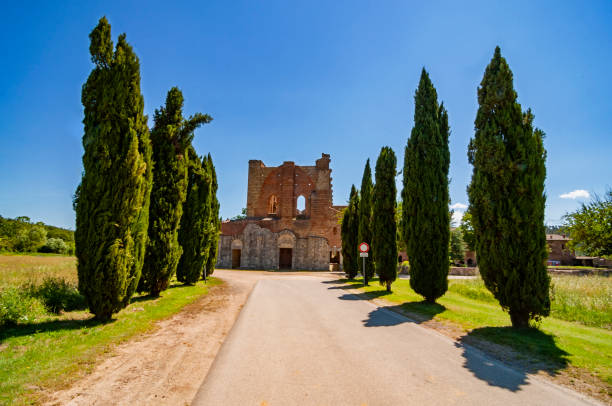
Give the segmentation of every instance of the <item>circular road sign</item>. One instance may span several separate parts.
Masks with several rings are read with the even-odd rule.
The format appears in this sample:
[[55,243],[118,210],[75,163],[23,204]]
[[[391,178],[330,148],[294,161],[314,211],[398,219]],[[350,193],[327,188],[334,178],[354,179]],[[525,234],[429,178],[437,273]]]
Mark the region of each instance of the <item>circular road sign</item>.
[[370,247],[369,246],[367,243],[363,242],[361,243],[360,243],[358,247],[360,252],[365,253],[369,252]]

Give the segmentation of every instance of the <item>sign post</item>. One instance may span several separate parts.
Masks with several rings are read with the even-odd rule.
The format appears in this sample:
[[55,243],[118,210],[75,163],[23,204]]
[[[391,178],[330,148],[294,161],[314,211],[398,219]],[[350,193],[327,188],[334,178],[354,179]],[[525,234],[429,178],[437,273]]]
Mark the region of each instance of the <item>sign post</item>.
[[364,258],[363,259],[363,267],[362,267],[364,279],[364,286],[368,286],[368,279],[366,269],[366,261],[365,259],[369,256],[368,253],[370,248],[368,244],[365,242],[361,242],[358,247],[360,252],[360,257]]

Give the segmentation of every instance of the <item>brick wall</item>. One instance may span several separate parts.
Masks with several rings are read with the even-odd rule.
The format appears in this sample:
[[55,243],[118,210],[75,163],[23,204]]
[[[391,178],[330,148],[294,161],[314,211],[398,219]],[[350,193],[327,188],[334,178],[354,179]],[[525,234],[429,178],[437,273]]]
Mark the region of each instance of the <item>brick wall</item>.
[[[241,258],[241,267],[260,267],[278,266],[278,259],[275,254],[276,240],[258,231],[260,241],[251,235],[249,225],[252,224],[275,235],[285,230],[291,231],[296,237],[295,249],[300,248],[294,257],[294,267],[310,269],[326,269],[329,262],[329,251],[341,249],[340,227],[337,218],[344,206],[332,206],[333,194],[331,181],[330,156],[324,153],[314,166],[299,166],[290,160],[277,167],[266,167],[261,160],[249,160],[247,199],[247,220],[222,222],[221,235],[240,239],[244,245]],[[225,266],[231,261],[230,238],[221,239],[219,248],[225,250],[220,257],[220,265]],[[305,197],[305,209],[301,212],[296,208],[299,196]],[[276,213],[270,213],[270,198],[275,195],[277,203]],[[275,257],[275,260],[264,259],[265,256]]]

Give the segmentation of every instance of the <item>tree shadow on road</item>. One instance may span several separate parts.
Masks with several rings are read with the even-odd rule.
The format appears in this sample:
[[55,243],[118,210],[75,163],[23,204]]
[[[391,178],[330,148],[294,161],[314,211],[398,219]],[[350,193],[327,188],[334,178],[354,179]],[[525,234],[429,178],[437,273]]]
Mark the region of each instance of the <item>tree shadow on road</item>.
[[[522,386],[527,384],[528,375],[544,371],[550,376],[554,376],[561,370],[567,367],[569,354],[557,346],[552,335],[543,332],[535,328],[515,329],[511,327],[481,327],[473,330],[459,339],[455,345],[463,351],[462,355],[465,359],[464,366],[477,378],[492,386],[500,387],[515,392],[520,390]],[[488,356],[493,356],[495,360]]]
[[407,322],[419,324],[433,319],[435,315],[443,312],[447,308],[436,303],[430,303],[424,301],[420,302],[409,302],[398,305],[379,307],[369,313],[367,319],[363,321],[365,327],[370,327],[393,326]]
[[[339,299],[344,300],[368,300],[377,298],[383,296],[388,295],[388,292],[382,290],[379,291],[366,292],[358,293],[347,293],[340,296],[339,295]],[[348,286],[350,287],[332,287],[328,289],[350,289],[355,287]]]

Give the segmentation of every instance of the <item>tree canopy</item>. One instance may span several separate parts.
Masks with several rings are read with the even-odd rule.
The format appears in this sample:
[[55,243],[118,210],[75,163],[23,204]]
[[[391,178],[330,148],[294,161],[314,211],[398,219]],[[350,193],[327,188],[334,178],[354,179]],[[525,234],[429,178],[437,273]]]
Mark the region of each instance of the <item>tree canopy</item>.
[[533,115],[530,110],[523,112],[513,85],[513,75],[498,46],[486,70],[478,91],[479,107],[475,122],[475,135],[470,141],[468,153],[469,162],[473,165],[473,174],[468,190],[471,217],[480,272],[486,286],[509,314],[514,327],[526,327],[531,319],[537,319],[550,313],[549,286],[550,282],[545,263],[547,252],[544,219],[545,200],[544,189],[546,152],[543,145],[543,131],[533,128]]
[[415,97],[414,126],[406,146],[403,175],[402,208],[402,225],[410,266],[410,286],[429,302],[433,302],[445,293],[448,286],[450,222],[449,209],[448,173],[450,162],[450,155],[448,143],[450,132],[448,122],[448,115],[442,103],[438,104],[437,93],[425,69],[423,69]]
[[373,197],[373,221],[372,248],[376,270],[381,284],[386,286],[386,291],[391,292],[391,285],[397,277],[397,264],[398,254],[396,240],[397,227],[396,222],[396,200],[397,192],[395,180],[397,163],[396,155],[390,147],[386,146],[382,148],[376,163],[375,172],[375,183]]
[[82,89],[82,103],[84,107],[83,164],[82,180],[75,194],[76,228],[75,237],[78,266],[79,290],[86,297],[90,310],[98,319],[107,320],[116,312],[127,305],[139,281],[144,257],[148,223],[150,194],[152,183],[151,145],[140,87],[140,63],[131,46],[127,43],[125,34],[120,35],[114,51],[108,21],[103,16],[90,35],[90,51],[94,67]]
[[570,248],[580,251],[589,256],[608,257],[612,257],[612,189],[609,189],[606,193],[603,198],[596,196],[588,203],[583,203],[577,211],[568,214],[564,216],[565,223],[564,228],[570,235],[572,239],[569,244]]

